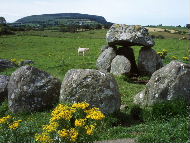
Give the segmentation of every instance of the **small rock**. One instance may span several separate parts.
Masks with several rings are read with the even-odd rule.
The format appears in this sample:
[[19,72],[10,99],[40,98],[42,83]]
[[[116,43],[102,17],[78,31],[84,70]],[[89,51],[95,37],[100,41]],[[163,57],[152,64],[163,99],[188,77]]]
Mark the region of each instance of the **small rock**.
[[0,59],[0,71],[4,70],[8,68],[18,67],[17,66],[14,62],[13,62],[9,60],[5,59]]
[[1,103],[6,99],[8,98],[8,92],[7,88],[8,82],[10,78],[9,76],[4,75],[0,75],[0,103]]
[[131,69],[131,64],[130,62],[126,57],[118,55],[119,56],[116,56],[113,60],[111,64],[111,69],[110,73],[114,74],[115,75],[121,75],[125,74],[124,75],[129,73]]

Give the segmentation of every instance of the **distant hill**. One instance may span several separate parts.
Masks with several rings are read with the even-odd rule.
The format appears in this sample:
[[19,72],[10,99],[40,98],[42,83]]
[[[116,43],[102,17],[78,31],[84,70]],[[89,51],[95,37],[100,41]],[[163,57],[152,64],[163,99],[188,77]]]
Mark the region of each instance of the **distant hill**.
[[16,21],[16,23],[29,24],[47,25],[52,26],[60,25],[65,24],[65,25],[74,24],[82,25],[95,24],[99,24],[108,25],[113,23],[111,23],[106,21],[106,19],[104,17],[100,16],[86,14],[74,13],[60,13],[56,14],[52,14],[34,15],[25,17],[20,19]]

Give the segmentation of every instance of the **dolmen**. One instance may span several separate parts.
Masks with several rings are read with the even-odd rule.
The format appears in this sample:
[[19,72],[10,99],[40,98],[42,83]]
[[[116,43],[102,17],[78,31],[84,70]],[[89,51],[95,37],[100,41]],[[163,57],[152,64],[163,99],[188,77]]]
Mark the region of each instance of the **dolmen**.
[[[108,45],[107,45],[102,48],[102,52],[97,60],[97,69],[98,69],[105,72],[110,72],[115,75],[130,74],[134,75],[135,74],[152,75],[156,70],[160,69],[163,65],[162,61],[159,55],[152,48],[155,44],[154,40],[153,40],[149,34],[147,29],[139,25],[114,24],[113,24],[106,34],[106,38]],[[138,67],[136,63],[134,52],[132,46],[141,46],[141,49],[139,53],[138,62]]]

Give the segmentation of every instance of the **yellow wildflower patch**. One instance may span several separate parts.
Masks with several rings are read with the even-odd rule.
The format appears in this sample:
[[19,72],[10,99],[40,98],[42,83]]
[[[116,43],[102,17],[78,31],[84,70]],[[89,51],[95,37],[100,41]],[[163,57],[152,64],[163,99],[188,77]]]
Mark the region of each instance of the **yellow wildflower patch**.
[[85,109],[90,106],[89,105],[89,104],[85,102],[80,102],[82,103],[75,103],[71,106],[74,108],[78,108]]

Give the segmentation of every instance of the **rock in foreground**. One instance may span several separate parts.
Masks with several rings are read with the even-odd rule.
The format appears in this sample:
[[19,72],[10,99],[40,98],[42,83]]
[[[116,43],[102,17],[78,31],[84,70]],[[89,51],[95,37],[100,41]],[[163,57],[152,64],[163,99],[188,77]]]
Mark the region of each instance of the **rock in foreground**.
[[8,97],[9,107],[11,111],[15,113],[20,112],[27,112],[40,111],[45,110],[51,107],[56,103],[58,103],[59,97],[59,93],[61,84],[60,80],[57,79],[53,77],[47,73],[36,68],[31,66],[23,66],[15,71],[11,76],[8,85]]
[[190,65],[177,61],[172,61],[167,65],[153,73],[153,74],[151,78],[147,84],[145,90],[144,90],[135,96],[134,101],[135,103],[143,105],[151,105],[155,103],[167,100],[171,100],[181,98],[186,99],[190,104]]
[[120,95],[117,84],[114,78],[111,74],[105,72],[97,71],[99,70],[87,69],[72,69],[67,72],[61,86],[60,99],[61,103],[63,101],[74,103],[78,102],[82,102],[84,101],[89,103],[93,106],[98,107],[105,113],[112,113],[117,111],[120,109],[121,101]]

